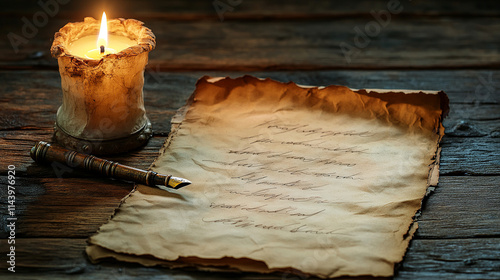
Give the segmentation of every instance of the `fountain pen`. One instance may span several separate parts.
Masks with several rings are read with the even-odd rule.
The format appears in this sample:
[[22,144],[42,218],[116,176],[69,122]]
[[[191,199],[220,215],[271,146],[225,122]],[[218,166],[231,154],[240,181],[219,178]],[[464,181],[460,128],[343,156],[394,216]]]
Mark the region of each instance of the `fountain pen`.
[[34,161],[38,163],[44,163],[57,162],[65,164],[72,168],[77,168],[86,170],[112,178],[130,181],[162,189],[179,189],[192,183],[188,180],[183,178],[160,174],[156,172],[143,170],[120,164],[119,163],[103,159],[90,155],[84,154],[42,141],[40,141],[31,149],[30,154]]

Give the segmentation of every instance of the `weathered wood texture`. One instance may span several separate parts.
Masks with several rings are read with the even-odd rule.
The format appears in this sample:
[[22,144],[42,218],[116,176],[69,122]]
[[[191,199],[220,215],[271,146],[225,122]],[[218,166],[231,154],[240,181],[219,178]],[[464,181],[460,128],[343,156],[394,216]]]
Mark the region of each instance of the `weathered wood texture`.
[[466,239],[437,239],[433,240],[421,239],[412,240],[410,248],[401,267],[399,269],[395,279],[500,279],[500,238],[496,238]]
[[500,206],[500,193],[499,180],[498,176],[441,176],[439,186],[435,191],[424,203],[421,215],[418,220],[419,228],[416,235],[417,238],[436,238],[440,239],[447,238],[467,238],[495,236],[500,237],[500,211],[498,210]]
[[[14,279],[304,279],[290,275],[218,274],[144,267],[116,262],[107,262],[97,265],[90,264],[84,254],[85,240],[107,220],[123,198],[133,187],[132,183],[108,180],[58,166],[40,166],[29,159],[29,150],[37,140],[50,140],[56,111],[61,101],[60,82],[56,60],[50,57],[49,49],[55,32],[69,21],[80,21],[86,16],[99,17],[103,9],[112,17],[136,18],[144,21],[157,35],[158,48],[152,52],[146,73],[145,100],[147,111],[155,130],[155,135],[145,148],[131,153],[107,158],[144,169],[150,165],[170,130],[170,118],[192,93],[196,80],[204,75],[237,77],[246,74],[311,85],[339,84],[355,88],[417,89],[444,90],[450,96],[451,112],[445,123],[447,136],[443,139],[439,186],[424,202],[419,219],[419,228],[394,279],[500,279],[500,216],[500,152],[500,36],[500,2],[495,0],[479,1],[399,1],[402,8],[400,14],[392,13],[389,20],[377,29],[372,11],[388,10],[388,0],[330,1],[199,0],[145,1],[98,0],[78,1],[44,0],[40,3],[60,3],[45,23],[39,15],[45,11],[36,1],[21,0],[3,3],[0,12],[0,121],[0,179],[4,180],[8,164],[16,164],[17,188],[17,274],[7,273],[5,258],[0,257],[0,278]],[[5,256],[8,251],[6,224],[7,209],[5,188],[0,188],[0,215],[0,256]],[[7,34],[15,34],[24,38],[17,51]],[[341,43],[349,44],[356,53],[344,54],[340,47]],[[25,26],[38,12],[38,22],[33,30]],[[217,10],[213,3],[227,4],[228,10]]]
[[[157,1],[153,0],[133,1],[110,0],[64,1],[56,1],[59,8],[54,18],[68,17],[99,16],[105,9],[109,15],[124,17],[160,18],[182,20],[198,20],[208,18],[220,20],[218,10],[223,12],[223,19],[240,19],[257,20],[263,18],[271,18],[276,19],[291,18],[312,19],[320,17],[368,16],[372,10],[376,11],[386,9],[389,1],[385,0],[341,1],[318,0],[314,1],[290,0],[277,0],[273,1],[259,0],[246,1],[242,0],[223,0],[217,1],[193,0],[187,5],[181,0]],[[400,4],[405,8],[400,13],[406,16],[500,16],[498,1],[492,0],[480,1],[463,1],[445,0],[437,2],[431,1],[421,1],[401,0]],[[20,0],[3,3],[0,15],[5,16],[29,16],[43,9],[37,1]]]
[[[268,77],[283,82],[292,81],[299,84],[322,85],[338,84],[356,88],[409,89],[443,90],[449,95],[452,106],[450,114],[444,123],[450,135],[471,137],[476,136],[489,136],[498,137],[500,114],[500,82],[500,70],[485,71],[477,70],[455,71],[338,71],[276,72],[235,72],[221,71],[178,73],[159,72],[153,69],[148,69],[145,74],[145,103],[149,117],[155,125],[155,131],[161,135],[166,135],[170,129],[168,120],[178,108],[185,104],[186,100],[193,92],[197,79],[204,75],[236,77],[249,74],[264,78]],[[56,109],[60,106],[62,98],[59,74],[55,71],[0,71],[0,83],[4,86],[0,87],[0,130],[31,129],[49,129],[53,127]]]
[[[204,273],[182,270],[171,270],[159,267],[147,268],[132,264],[108,262],[97,265],[91,265],[82,253],[86,244],[83,239],[76,239],[46,238],[30,239],[18,239],[18,262],[16,274],[6,272],[6,263],[0,263],[0,276],[7,276],[11,279],[33,279],[43,275],[48,279],[180,279],[184,280],[199,279],[260,279],[305,279],[298,276],[277,274],[268,276],[264,275],[228,273]],[[483,239],[472,238],[470,239],[427,240],[413,240],[408,254],[394,279],[498,279],[500,275],[500,242],[499,238]],[[1,240],[0,255],[7,254],[5,240]],[[37,253],[33,254],[32,248],[37,248]],[[54,248],[64,248],[65,250],[54,250]],[[463,272],[457,275],[456,271]]]
[[[268,19],[255,21],[239,20],[227,20],[223,22],[216,20],[178,21],[154,18],[144,20],[157,36],[157,47],[150,55],[150,65],[161,70],[276,70],[359,69],[464,68],[494,68],[500,66],[500,53],[497,47],[500,43],[500,39],[493,30],[500,30],[500,22],[494,17],[408,17],[401,14],[393,14],[390,18],[380,24],[373,16],[322,18],[308,21],[293,19]],[[83,17],[74,19],[62,18],[49,18],[45,24],[28,31],[22,16],[0,16],[0,33],[5,40],[0,41],[0,67],[5,69],[47,67],[55,70],[58,62],[50,56],[49,50],[55,33],[70,20],[81,21]]]
[[[85,238],[96,232],[100,225],[104,224],[111,216],[123,198],[132,190],[133,184],[124,182],[92,178],[65,179],[61,178],[27,179],[19,178],[17,183],[18,189],[16,200],[16,215],[18,219],[16,233],[17,237],[74,237]],[[7,215],[7,205],[2,201],[0,214]],[[7,232],[2,231],[0,237],[7,238]],[[2,220],[2,229],[5,226]]]

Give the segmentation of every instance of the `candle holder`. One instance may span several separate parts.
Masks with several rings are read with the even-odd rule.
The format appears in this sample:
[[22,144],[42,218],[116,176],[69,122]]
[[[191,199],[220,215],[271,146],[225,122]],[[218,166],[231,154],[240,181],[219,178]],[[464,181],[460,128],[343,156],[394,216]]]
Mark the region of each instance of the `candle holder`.
[[126,152],[137,148],[146,144],[152,135],[152,126],[146,115],[143,98],[144,70],[147,64],[149,52],[155,48],[155,36],[149,28],[144,27],[142,22],[131,19],[116,19],[108,21],[109,34],[124,37],[132,40],[135,44],[115,54],[108,54],[99,59],[89,59],[76,56],[70,52],[70,48],[74,42],[81,38],[99,33],[100,24],[98,20],[87,17],[83,22],[69,23],[59,30],[55,35],[51,50],[52,56],[58,60],[63,96],[62,104],[57,112],[53,140],[66,148],[99,155]]

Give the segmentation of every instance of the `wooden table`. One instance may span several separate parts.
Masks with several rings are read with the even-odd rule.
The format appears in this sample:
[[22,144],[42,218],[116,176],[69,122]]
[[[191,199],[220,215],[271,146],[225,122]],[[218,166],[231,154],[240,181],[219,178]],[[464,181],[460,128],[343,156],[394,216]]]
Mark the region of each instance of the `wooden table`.
[[[443,90],[450,96],[451,113],[445,122],[447,136],[443,139],[439,187],[424,201],[418,218],[419,228],[402,263],[397,267],[395,279],[500,279],[500,45],[500,2],[492,0],[474,2],[390,0],[376,1],[362,0],[336,4],[332,1],[252,1],[248,0],[184,1],[107,1],[105,5],[96,0],[78,1],[43,1],[57,4],[45,9],[32,0],[3,2],[0,14],[0,76],[1,222],[0,279],[106,279],[110,278],[127,279],[281,279],[283,275],[229,274],[210,274],[193,271],[152,268],[110,261],[96,265],[90,264],[84,253],[86,239],[105,223],[123,198],[134,186],[130,183],[91,177],[87,174],[58,166],[41,166],[30,160],[29,151],[36,141],[51,139],[56,112],[62,100],[57,61],[50,56],[49,50],[54,33],[68,21],[81,21],[84,16],[99,17],[104,8],[110,18],[120,17],[141,19],[157,35],[157,48],[150,55],[150,62],[146,72],[145,99],[147,112],[156,133],[145,148],[128,154],[108,158],[146,170],[156,156],[170,129],[170,118],[192,93],[196,80],[203,75],[236,77],[246,74],[311,85],[339,84],[355,88],[418,89]],[[7,174],[9,165],[14,165],[16,174],[15,215],[17,219],[15,234],[16,273],[7,272],[8,230]],[[26,22],[33,24],[34,28],[29,29]]]

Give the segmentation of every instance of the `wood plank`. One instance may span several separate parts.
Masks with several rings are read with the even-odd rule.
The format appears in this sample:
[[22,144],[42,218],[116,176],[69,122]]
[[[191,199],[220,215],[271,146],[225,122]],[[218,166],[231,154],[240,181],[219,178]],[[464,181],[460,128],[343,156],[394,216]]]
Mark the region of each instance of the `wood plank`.
[[[447,132],[455,132],[455,136],[485,136],[499,131],[500,103],[499,85],[496,81],[500,76],[500,71],[319,71],[297,72],[189,72],[185,73],[161,72],[156,68],[149,68],[145,73],[144,98],[148,116],[153,122],[155,132],[159,135],[167,135],[170,129],[169,121],[174,112],[183,105],[194,90],[197,79],[204,75],[236,77],[249,74],[260,77],[269,77],[282,82],[294,81],[299,84],[318,85],[340,84],[354,88],[423,89],[444,90],[448,94],[452,105],[449,117],[445,119],[444,125],[448,128]],[[38,128],[51,129],[55,120],[55,115],[62,99],[59,74],[55,71],[0,71],[0,82],[3,86],[0,90],[0,106],[4,109],[0,111],[0,130],[25,129],[33,129]]]
[[[99,178],[79,178],[67,179],[57,178],[27,179],[17,176],[16,187],[15,217],[18,219],[16,233],[17,237],[76,237],[85,238],[96,232],[101,225],[107,222],[118,206],[122,198],[126,196],[133,188],[133,183],[115,181]],[[2,200],[0,212],[4,217],[8,216],[7,209],[7,202]],[[0,239],[8,236],[6,230],[0,233]],[[3,229],[7,221],[3,218],[0,222]],[[0,190],[2,197],[6,197],[4,189]]]
[[[234,78],[246,75],[251,75],[263,78],[269,78],[284,82],[292,81],[298,84],[319,86],[338,85],[343,85],[354,88],[403,89],[426,90],[444,90],[449,96],[451,104],[471,104],[477,106],[496,104],[500,104],[500,82],[500,70],[398,70],[347,70],[315,71],[258,71],[252,72],[220,71],[164,72],[160,68],[150,67],[146,69],[144,91],[146,105],[162,108],[176,109],[184,104],[186,99],[193,91],[197,80],[206,75],[215,77],[226,76]],[[60,84],[60,77],[58,71],[35,71],[31,70],[13,71],[0,70],[0,81],[4,86],[0,88],[0,101],[3,109],[8,104],[33,106],[39,104],[53,105],[56,110],[62,99]],[[160,101],[154,98],[165,98]],[[149,96],[154,99],[148,100]]]
[[[284,82],[292,81],[298,84],[319,86],[338,85],[343,85],[354,88],[404,89],[425,90],[444,90],[449,96],[451,104],[470,104],[478,106],[486,104],[500,104],[500,82],[500,70],[400,70],[364,70],[300,71],[258,71],[252,72],[220,71],[164,72],[160,68],[148,67],[145,73],[145,101],[148,102],[148,97],[159,98],[166,98],[162,100],[152,99],[149,105],[175,109],[184,104],[186,99],[193,91],[197,80],[206,75],[215,77],[226,76],[234,78],[246,75],[251,75],[263,78],[269,78]],[[9,103],[32,106],[42,103],[56,106],[60,105],[62,98],[59,73],[55,71],[35,71],[31,70],[13,71],[0,70],[0,82],[4,85],[0,90],[0,100],[3,108]]]
[[500,213],[499,209],[500,205],[500,176],[481,177],[473,176],[468,177],[446,176],[440,178],[439,185],[431,196],[426,199],[420,216],[418,220],[419,226],[416,236],[418,238],[451,238],[500,236]]
[[[66,272],[66,270],[70,271],[77,267],[89,265],[82,254],[86,245],[85,239],[48,239],[16,238],[16,273],[10,273],[9,279],[25,272],[40,272],[49,270]],[[2,248],[2,256],[5,256],[8,252],[7,240],[1,239]],[[2,261],[0,273],[7,275],[6,269],[9,265]]]
[[477,239],[471,238],[469,239],[447,239],[443,240],[439,239],[435,240],[417,239],[412,240],[404,260],[395,278],[399,280],[406,279],[500,279],[500,238],[485,238]]
[[[219,1],[193,0],[187,2],[180,0],[158,1],[149,0],[125,2],[117,0],[109,0],[104,2],[97,0],[88,0],[84,2],[72,1],[58,5],[59,9],[55,9],[54,17],[63,18],[70,18],[86,16],[100,16],[99,12],[104,9],[108,14],[122,17],[161,18],[180,20],[198,20],[207,18],[223,20],[240,19],[283,18],[306,18],[356,16],[369,15],[370,11],[387,9],[388,0],[363,0],[344,2],[334,2],[326,0],[319,0],[312,2],[297,0],[276,0],[271,2],[263,0],[243,1],[237,0],[233,1],[223,0]],[[500,15],[498,1],[492,0],[487,0],[479,2],[445,0],[437,2],[431,1],[399,1],[403,7],[401,14],[407,16],[413,15],[422,16],[496,16]],[[30,16],[43,9],[37,2],[26,0],[4,3],[0,15],[5,16]],[[222,19],[217,12],[217,8],[222,14]]]
[[500,138],[483,137],[479,138],[474,138],[447,137],[443,138],[441,155],[440,172],[441,176],[462,175],[496,175],[500,174],[500,144]]
[[[0,263],[0,278],[8,275],[9,279],[67,279],[106,279],[110,278],[157,279],[232,279],[284,279],[285,275],[278,274],[270,275],[227,273],[205,273],[182,269],[171,270],[158,267],[149,268],[127,263],[106,261],[97,265],[90,264],[83,253],[86,245],[84,239],[58,239],[30,238],[24,239],[18,238],[16,242],[16,273],[10,273],[6,271],[7,263]],[[408,251],[402,264],[396,272],[395,279],[498,279],[500,275],[500,238],[472,238],[470,239],[449,239],[440,240],[414,239],[411,243]],[[7,255],[7,249],[6,240],[0,240],[0,255]],[[294,275],[288,275],[289,279]]]
[[[167,269],[142,267],[138,265],[122,263],[113,263],[107,262],[102,264],[96,265],[91,264],[87,259],[84,252],[86,244],[85,239],[29,239],[18,238],[16,241],[16,273],[9,273],[6,268],[8,264],[4,262],[1,263],[0,277],[4,277],[8,275],[9,279],[39,279],[43,278],[48,279],[101,279],[133,277],[135,279],[157,279],[162,277],[162,275],[169,275],[168,279],[199,279],[195,276],[203,276],[199,273],[181,272],[182,276],[178,277],[174,275],[180,272],[173,272]],[[7,247],[5,240],[1,240],[2,247],[2,256]],[[201,279],[217,279],[209,276]]]
[[[7,174],[7,165],[12,164],[16,166],[16,171],[19,176],[37,178],[55,178],[88,177],[88,173],[79,172],[76,170],[72,170],[62,173],[59,165],[41,165],[34,162],[29,155],[31,148],[35,145],[37,141],[46,141],[51,142],[53,130],[15,130],[13,131],[0,131],[0,149],[2,153],[3,160],[1,166],[0,174]],[[147,145],[136,150],[125,154],[104,156],[104,158],[137,168],[144,169],[148,169],[151,164],[158,155],[159,150],[167,137],[162,136],[158,136],[150,139]]]
[[[11,273],[6,270],[8,264],[3,262],[0,265],[0,277],[8,277],[8,279],[122,279],[134,279],[145,280],[156,279],[189,280],[200,279],[204,280],[227,279],[258,279],[262,280],[267,279],[280,279],[276,276],[272,277],[250,273],[245,275],[237,273],[205,273],[187,269],[182,270],[178,269],[174,270],[158,267],[147,268],[139,265],[120,262],[112,262],[108,261],[95,265],[91,264],[86,257],[84,252],[86,244],[85,239],[44,239],[46,238],[26,239],[16,239],[16,273]],[[7,255],[5,240],[0,240],[2,256]]]
[[[500,21],[494,17],[452,18],[407,18],[403,16],[393,16],[391,21],[383,28],[373,18],[341,18],[300,21],[289,20],[235,21],[222,22],[216,21],[169,21],[158,19],[147,20],[146,25],[152,29],[157,38],[157,47],[150,55],[150,65],[165,70],[240,70],[244,71],[261,70],[316,70],[339,69],[415,69],[496,68],[500,67],[500,53],[496,47],[500,44],[500,38],[492,35],[491,30],[500,30]],[[21,37],[25,37],[22,44],[9,39],[0,41],[0,67],[7,69],[33,68],[38,67],[56,69],[56,60],[51,57],[49,51],[54,33],[67,23],[66,19],[53,18],[31,35],[25,31],[23,36],[23,23],[20,19],[2,18],[0,20],[0,34],[16,34]],[[369,35],[356,35],[356,30],[370,30]],[[365,42],[359,37],[366,36]]]

